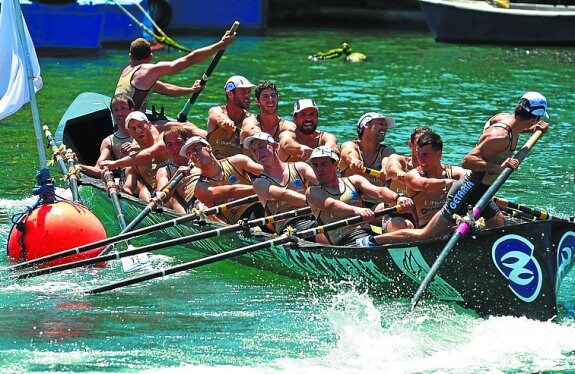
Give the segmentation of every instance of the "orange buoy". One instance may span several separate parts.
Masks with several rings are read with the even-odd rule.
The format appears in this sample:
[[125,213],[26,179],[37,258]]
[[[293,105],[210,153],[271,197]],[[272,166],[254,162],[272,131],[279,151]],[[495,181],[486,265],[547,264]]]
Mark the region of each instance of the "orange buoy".
[[[68,201],[59,201],[54,203],[42,204],[22,216],[12,227],[8,240],[8,256],[19,261],[28,261],[107,238],[104,227],[97,217],[88,209],[80,204]],[[89,251],[48,262],[46,265],[51,266],[67,263],[97,256],[103,248],[98,248]]]

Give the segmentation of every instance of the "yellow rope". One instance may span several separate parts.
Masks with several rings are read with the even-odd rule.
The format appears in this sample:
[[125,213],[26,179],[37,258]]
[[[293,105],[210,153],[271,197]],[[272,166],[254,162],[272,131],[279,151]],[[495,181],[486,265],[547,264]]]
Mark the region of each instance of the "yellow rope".
[[153,30],[151,30],[141,22],[134,16],[121,4],[116,0],[112,1],[134,22],[141,28],[146,32],[151,35],[157,40],[162,43],[173,47],[180,50],[187,52],[191,52],[192,50],[188,48],[183,46],[167,36],[149,15],[145,9],[138,3],[134,3],[142,12],[144,15],[152,24],[158,31],[162,36],[157,35]]

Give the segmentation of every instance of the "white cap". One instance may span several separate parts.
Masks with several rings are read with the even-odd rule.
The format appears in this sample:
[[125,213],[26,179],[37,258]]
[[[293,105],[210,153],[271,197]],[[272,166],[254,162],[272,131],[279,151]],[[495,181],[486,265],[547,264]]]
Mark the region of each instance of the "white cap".
[[125,121],[125,125],[127,126],[130,121],[133,120],[149,122],[148,118],[147,117],[143,112],[139,111],[133,111],[126,116]]
[[190,138],[189,138],[182,147],[179,153],[180,156],[187,157],[187,152],[188,148],[194,144],[199,143],[201,143],[205,145],[210,145],[208,141],[203,138],[199,136],[194,136]]
[[528,92],[523,95],[519,101],[518,105],[522,106],[523,108],[531,114],[537,116],[543,116],[549,119],[549,116],[546,110],[547,108],[547,101],[544,96],[537,92]]
[[255,89],[256,87],[254,84],[250,83],[248,79],[244,77],[239,75],[235,75],[235,76],[230,77],[227,81],[224,88],[225,88],[226,93],[236,88],[248,88]]
[[300,99],[294,103],[293,115],[294,115],[304,109],[309,108],[315,108],[319,113],[319,109],[316,103],[311,99]]
[[264,132],[260,132],[246,138],[243,143],[243,147],[249,149],[250,145],[253,140],[262,140],[266,141],[271,144],[277,143],[276,142],[273,137],[269,134]]
[[313,150],[311,155],[308,160],[314,159],[312,158],[328,157],[336,161],[339,161],[339,157],[336,151],[335,152],[332,148],[325,146],[319,146]]
[[388,129],[394,127],[395,123],[395,121],[393,117],[387,117],[379,113],[375,112],[370,112],[363,114],[360,118],[357,123],[357,127],[358,135],[362,131],[366,124],[375,119],[379,119],[381,118],[385,120]]

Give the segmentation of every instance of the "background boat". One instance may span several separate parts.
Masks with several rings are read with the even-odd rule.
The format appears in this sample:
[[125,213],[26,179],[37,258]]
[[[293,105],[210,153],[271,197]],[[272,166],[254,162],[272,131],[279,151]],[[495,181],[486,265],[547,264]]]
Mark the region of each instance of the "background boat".
[[[139,37],[152,40],[152,36],[145,31],[143,27],[153,30],[153,26],[142,10],[149,12],[149,0],[56,0],[52,1],[48,0],[39,1],[21,0],[22,11],[37,51],[41,55],[92,55],[99,54],[103,47],[119,45],[126,47],[133,40]],[[159,17],[164,17],[161,7],[155,7],[155,14]],[[150,0],[155,4],[162,0]],[[133,15],[128,17],[127,12]],[[165,28],[166,23],[162,21]]]
[[436,41],[443,42],[542,45],[575,45],[575,6],[517,3],[511,2],[508,8],[497,6],[505,2],[501,1],[490,3],[485,1],[463,0],[419,0],[421,7],[429,28]]

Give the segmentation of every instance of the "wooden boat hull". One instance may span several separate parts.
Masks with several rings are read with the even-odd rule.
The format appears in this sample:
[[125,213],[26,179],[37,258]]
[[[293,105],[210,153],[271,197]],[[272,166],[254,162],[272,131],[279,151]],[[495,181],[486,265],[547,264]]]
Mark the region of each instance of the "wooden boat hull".
[[[505,315],[522,316],[542,320],[553,318],[557,313],[557,294],[564,276],[572,268],[575,255],[575,223],[566,221],[529,221],[513,219],[514,224],[501,228],[481,231],[466,237],[452,251],[425,294],[444,301],[453,301],[482,315]],[[388,297],[411,297],[446,244],[445,238],[427,241],[371,248],[339,247],[301,241],[254,252],[233,259],[239,263],[285,276],[323,281],[349,280],[365,285],[375,293]],[[98,145],[87,146],[88,139],[101,141],[94,134],[105,136],[106,131],[111,132],[111,117],[102,95],[86,93],[80,96],[66,112],[56,133],[57,141],[64,141],[82,160],[91,160],[98,155]],[[118,232],[116,213],[101,181],[83,176],[81,183],[80,194],[85,205],[92,209],[112,235]],[[261,233],[246,235],[240,233],[221,236],[190,243],[185,247],[206,254],[215,254],[270,239],[269,235]],[[158,240],[181,237],[219,227],[215,222],[203,225],[191,222],[160,231],[153,235]],[[130,221],[140,213],[146,204],[131,196],[123,194],[120,201],[126,220]],[[179,216],[174,211],[165,210],[161,213],[150,213],[138,227],[149,226]],[[180,248],[173,254],[183,261],[193,260]]]
[[509,9],[499,8],[491,5],[484,1],[456,0],[418,0],[430,30],[435,40],[441,42],[507,44],[536,45],[575,45],[575,6],[557,6],[534,4],[521,4],[512,2]]

